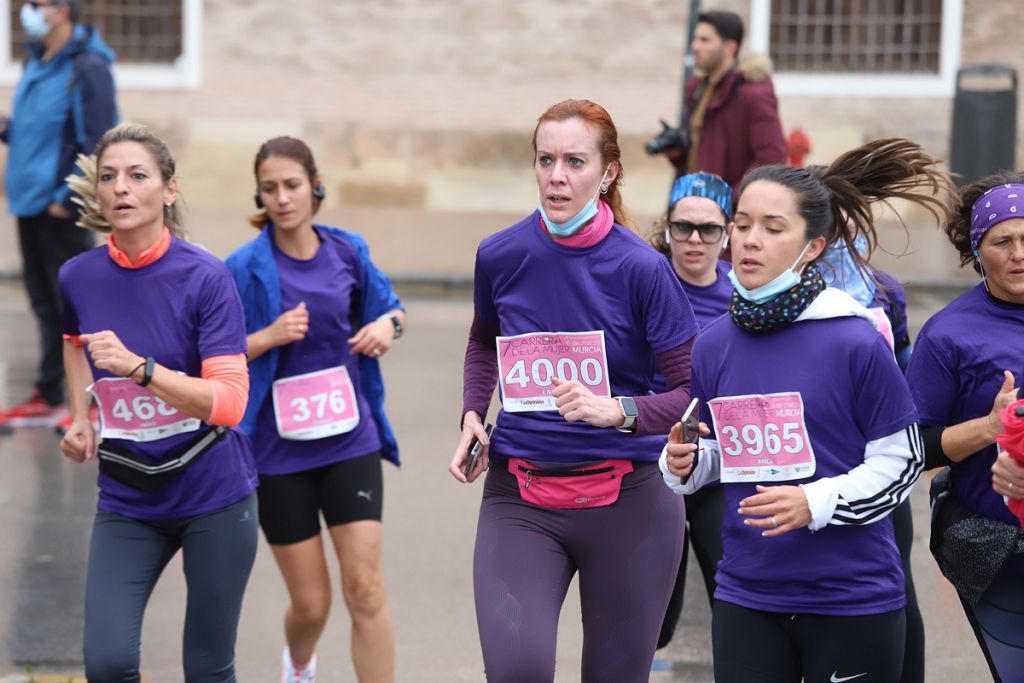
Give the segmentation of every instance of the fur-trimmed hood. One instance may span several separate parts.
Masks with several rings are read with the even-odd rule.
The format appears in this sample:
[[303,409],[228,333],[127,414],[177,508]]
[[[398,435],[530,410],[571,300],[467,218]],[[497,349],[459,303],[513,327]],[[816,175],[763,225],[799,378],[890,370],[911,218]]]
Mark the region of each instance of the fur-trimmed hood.
[[773,64],[771,59],[768,55],[762,54],[745,54],[740,59],[737,68],[746,82],[754,83],[763,81],[767,77],[771,75],[773,70]]

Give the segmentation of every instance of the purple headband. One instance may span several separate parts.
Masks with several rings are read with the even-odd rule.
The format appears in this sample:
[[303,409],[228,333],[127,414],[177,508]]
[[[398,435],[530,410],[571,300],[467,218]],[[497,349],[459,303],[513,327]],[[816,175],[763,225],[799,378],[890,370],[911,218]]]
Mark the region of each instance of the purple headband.
[[997,224],[1006,220],[1014,218],[1024,218],[1024,184],[1004,184],[989,189],[975,202],[972,208],[970,234],[971,248],[976,251],[981,240],[988,231]]

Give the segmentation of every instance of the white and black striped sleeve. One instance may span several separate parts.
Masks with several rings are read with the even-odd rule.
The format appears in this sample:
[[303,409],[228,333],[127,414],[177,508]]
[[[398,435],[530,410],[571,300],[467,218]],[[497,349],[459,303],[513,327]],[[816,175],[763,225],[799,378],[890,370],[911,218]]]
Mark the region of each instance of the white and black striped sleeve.
[[867,443],[864,462],[845,474],[821,479],[801,486],[807,498],[812,517],[809,529],[816,531],[828,525],[868,524],[882,519],[906,499],[923,470],[924,452],[917,424],[915,423],[901,431]]

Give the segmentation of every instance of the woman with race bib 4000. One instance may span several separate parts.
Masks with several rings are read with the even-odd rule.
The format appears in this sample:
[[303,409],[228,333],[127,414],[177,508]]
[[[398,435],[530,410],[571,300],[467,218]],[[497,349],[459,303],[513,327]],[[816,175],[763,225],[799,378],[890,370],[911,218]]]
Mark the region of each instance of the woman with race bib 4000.
[[[1024,537],[1019,519],[1007,508],[1007,500],[1018,504],[1024,497],[1024,468],[995,444],[1004,430],[1000,414],[1017,406],[1024,362],[1024,173],[1003,173],[976,181],[962,188],[956,212],[945,229],[963,265],[972,264],[983,281],[931,317],[921,329],[907,375],[918,407],[929,464],[949,464],[951,469],[933,480],[933,498],[940,481],[946,480],[947,493],[933,514],[931,546],[945,575],[953,582],[995,680],[1007,683],[1024,681]],[[966,519],[955,521],[954,509],[959,507]]]
[[[80,162],[86,176],[69,181],[84,200],[79,225],[111,232],[107,245],[86,252],[63,265],[59,279],[64,302],[64,360],[74,419],[60,445],[64,455],[78,463],[99,455],[99,502],[91,541],[86,591],[84,641],[86,677],[92,682],[139,681],[140,637],[146,603],[164,567],[180,548],[188,587],[183,648],[185,682],[235,682],[234,646],[243,595],[256,551],[256,475],[248,440],[232,427],[242,419],[248,395],[243,311],[228,271],[217,258],[181,239],[174,160],[164,143],[141,125],[124,123],[104,134],[93,157]],[[89,418],[85,389],[90,385],[102,419],[99,445]]]
[[860,234],[875,242],[870,202],[901,197],[925,206],[938,217],[946,214],[945,204],[933,196],[914,192],[922,183],[934,191],[949,187],[947,178],[917,144],[898,139],[879,140],[843,154],[820,174],[783,166],[767,166],[749,172],[744,179],[731,232],[734,289],[729,313],[702,331],[693,349],[693,393],[702,399],[702,422],[713,425],[694,464],[694,447],[671,434],[662,463],[666,484],[684,494],[718,478],[724,483],[723,556],[717,571],[712,633],[716,682],[725,683],[853,680],[891,683],[900,679],[904,638],[904,581],[889,513],[908,495],[923,466],[914,403],[890,346],[876,327],[876,319],[845,292],[826,287],[816,262],[828,245],[842,239],[851,245]]
[[[616,128],[604,108],[586,100],[570,100],[554,105],[540,117],[534,133],[534,167],[541,207],[522,221],[484,240],[478,247],[474,285],[475,314],[466,354],[462,435],[449,469],[458,482],[473,481],[488,467],[479,517],[474,564],[475,603],[487,681],[527,683],[553,680],[558,615],[573,575],[579,572],[583,627],[582,680],[624,683],[647,681],[661,622],[681,553],[684,506],[662,486],[656,462],[666,434],[689,402],[689,351],[697,330],[692,311],[668,261],[626,227],[619,188],[622,176]],[[503,406],[489,440],[482,424],[497,381]],[[488,446],[466,477],[467,451],[474,436]],[[650,393],[654,364],[665,374],[669,390],[656,396]]]
[[386,276],[371,261],[365,240],[357,234],[312,222],[326,193],[310,150],[301,140],[279,136],[264,143],[255,158],[257,214],[249,221],[263,232],[227,258],[245,309],[251,379],[250,402],[241,427],[252,437],[259,476],[259,521],[286,583],[291,601],[284,622],[287,645],[282,656],[281,683],[311,683],[316,673],[315,647],[328,618],[332,591],[320,528],[322,514],[338,558],[344,599],[352,620],[352,658],[358,679],[364,683],[391,681],[394,677],[394,635],[382,574],[382,457],[398,465],[398,448],[383,409],[384,389],[378,360],[401,333],[406,315]]

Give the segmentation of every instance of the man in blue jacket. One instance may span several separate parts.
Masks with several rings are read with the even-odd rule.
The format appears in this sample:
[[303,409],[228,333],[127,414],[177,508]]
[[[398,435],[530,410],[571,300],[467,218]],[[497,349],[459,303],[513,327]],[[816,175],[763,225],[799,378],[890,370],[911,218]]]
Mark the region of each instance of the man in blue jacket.
[[0,139],[9,145],[5,184],[9,209],[17,218],[25,284],[34,315],[38,318],[42,356],[34,393],[27,402],[0,414],[1,425],[18,426],[56,424],[64,412],[62,345],[60,330],[61,304],[57,283],[58,268],[68,259],[94,246],[91,232],[75,226],[78,212],[64,178],[74,171],[78,153],[91,154],[103,133],[117,122],[117,111],[111,65],[115,56],[94,28],[78,25],[82,0],[45,0],[22,4],[20,20],[29,40],[23,75],[16,88],[12,116],[0,125]]

